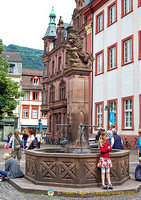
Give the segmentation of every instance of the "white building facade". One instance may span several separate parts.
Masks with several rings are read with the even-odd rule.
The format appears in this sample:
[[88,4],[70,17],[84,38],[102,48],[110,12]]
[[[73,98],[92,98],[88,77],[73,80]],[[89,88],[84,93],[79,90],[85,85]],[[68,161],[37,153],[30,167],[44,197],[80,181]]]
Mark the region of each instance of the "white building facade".
[[93,10],[93,13],[88,12],[88,7],[87,10],[87,17],[91,15],[92,22],[93,26],[92,30],[93,44],[93,54],[95,58],[93,65],[93,101],[90,103],[93,103],[93,124],[97,125],[106,129],[110,128],[109,127],[109,121],[114,122],[118,131],[122,135],[134,135],[138,134],[138,129],[141,128],[141,58],[141,0],[104,0],[98,1],[96,0],[92,2],[91,6]]

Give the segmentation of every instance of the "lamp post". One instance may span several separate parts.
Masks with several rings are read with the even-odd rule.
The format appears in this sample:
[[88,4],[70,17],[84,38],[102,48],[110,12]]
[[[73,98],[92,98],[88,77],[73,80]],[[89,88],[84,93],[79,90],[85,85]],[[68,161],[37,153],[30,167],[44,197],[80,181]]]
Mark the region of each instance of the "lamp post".
[[43,130],[42,129],[42,120],[40,119],[38,120],[39,126],[39,131]]

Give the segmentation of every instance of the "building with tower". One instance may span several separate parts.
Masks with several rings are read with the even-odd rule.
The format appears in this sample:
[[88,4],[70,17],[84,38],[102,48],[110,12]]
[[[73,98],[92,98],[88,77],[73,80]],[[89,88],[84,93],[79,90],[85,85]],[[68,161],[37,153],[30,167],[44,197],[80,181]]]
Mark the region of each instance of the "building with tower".
[[[79,71],[66,74],[65,69],[69,68],[67,53],[65,47],[67,43],[67,38],[68,30],[74,25],[78,32],[83,43],[84,50],[86,47],[86,43],[85,36],[86,38],[85,27],[85,19],[79,11],[86,5],[86,1],[80,0],[82,1],[76,1],[76,8],[73,14],[72,21],[70,24],[64,23],[62,17],[60,17],[57,27],[55,21],[56,15],[53,7],[49,16],[50,20],[45,36],[43,38],[44,43],[43,66],[43,95],[42,108],[42,112],[47,113],[48,117],[48,136],[53,137],[67,137],[67,127],[60,127],[55,124],[66,124],[70,123],[70,117],[71,109],[75,110],[73,106],[75,101],[76,104],[82,102],[85,95],[83,97],[75,95],[79,89],[79,87],[83,85],[83,82],[85,78],[85,75]],[[89,73],[86,73],[87,80],[89,76]],[[73,87],[76,90],[74,92]],[[71,95],[73,97],[71,100]],[[72,89],[73,94],[71,92]],[[70,98],[71,102],[69,102]]]

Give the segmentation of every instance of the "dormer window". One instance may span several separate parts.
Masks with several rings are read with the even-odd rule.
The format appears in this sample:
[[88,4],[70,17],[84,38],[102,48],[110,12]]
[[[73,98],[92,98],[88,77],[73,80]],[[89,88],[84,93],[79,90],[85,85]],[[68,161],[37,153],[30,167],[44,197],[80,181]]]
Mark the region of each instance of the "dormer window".
[[33,80],[33,85],[39,85],[39,78],[38,77],[34,77]]
[[14,73],[15,64],[10,64],[8,71],[8,73]]
[[34,85],[38,85],[38,81],[40,81],[38,79],[34,79],[33,82]]

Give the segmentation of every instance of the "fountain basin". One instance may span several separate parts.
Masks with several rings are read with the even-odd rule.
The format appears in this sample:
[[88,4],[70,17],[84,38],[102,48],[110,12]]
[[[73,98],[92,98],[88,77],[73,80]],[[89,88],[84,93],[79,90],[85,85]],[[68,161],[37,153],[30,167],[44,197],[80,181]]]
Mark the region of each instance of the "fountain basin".
[[[97,186],[101,185],[101,173],[99,168],[97,168],[97,165],[100,155],[99,149],[92,149],[92,153],[81,153],[83,154],[77,153],[78,154],[70,153],[65,153],[63,149],[59,148],[55,149],[45,149],[33,150],[29,150],[25,151],[26,157],[26,166],[25,177],[29,180],[35,184],[47,185],[54,186],[78,188],[91,187]],[[110,153],[110,157],[114,166],[111,169],[111,180],[113,185],[121,184],[129,179],[129,155],[130,151],[126,150],[114,150]]]

